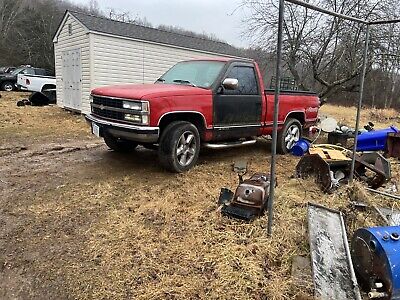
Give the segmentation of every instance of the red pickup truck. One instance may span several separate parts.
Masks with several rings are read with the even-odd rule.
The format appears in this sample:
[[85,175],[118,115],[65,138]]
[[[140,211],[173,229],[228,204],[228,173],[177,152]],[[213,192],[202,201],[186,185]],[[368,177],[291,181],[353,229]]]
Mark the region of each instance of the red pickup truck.
[[[157,148],[161,164],[167,169],[174,172],[183,172],[194,166],[197,162],[201,146],[211,148],[223,148],[256,143],[256,137],[272,134],[274,92],[265,89],[258,65],[253,60],[222,58],[215,59],[201,59],[179,62],[169,70],[153,84],[108,86],[94,89],[91,94],[91,113],[85,117],[91,125],[93,134],[103,138],[108,147],[116,151],[130,151],[139,145],[149,148]],[[288,152],[293,145],[301,136],[302,130],[316,122],[320,101],[316,94],[309,92],[283,91],[280,97],[279,116],[278,152],[283,154]]]

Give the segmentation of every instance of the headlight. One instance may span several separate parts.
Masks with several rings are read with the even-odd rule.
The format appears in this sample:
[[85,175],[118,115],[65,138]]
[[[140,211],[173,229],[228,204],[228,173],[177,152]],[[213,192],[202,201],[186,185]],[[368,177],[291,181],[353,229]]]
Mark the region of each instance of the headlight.
[[138,123],[145,125],[148,125],[148,121],[149,121],[148,115],[143,115],[129,114],[125,114],[124,117],[125,120],[128,121]]
[[147,112],[149,111],[149,103],[147,102],[129,101],[123,101],[123,108],[128,109],[140,111]]
[[140,102],[127,101],[123,101],[123,108],[128,109],[140,111],[142,111],[142,103]]
[[145,125],[148,125],[149,123],[149,116],[147,115],[139,115],[129,114],[125,114],[124,118],[126,121],[138,123]]
[[137,123],[144,125],[148,125],[149,123],[149,112],[150,110],[148,101],[123,101],[123,108],[131,110],[133,112],[128,112],[124,114],[124,119],[127,121]]
[[142,120],[141,115],[129,114],[125,114],[124,118],[128,121],[141,123]]

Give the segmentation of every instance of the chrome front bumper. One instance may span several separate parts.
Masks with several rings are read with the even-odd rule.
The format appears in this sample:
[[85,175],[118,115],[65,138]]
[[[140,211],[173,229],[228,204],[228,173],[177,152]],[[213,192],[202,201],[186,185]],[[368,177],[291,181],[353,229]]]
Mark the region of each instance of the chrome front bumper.
[[121,123],[117,123],[112,121],[99,118],[91,114],[85,116],[86,120],[90,123],[94,123],[100,127],[100,135],[104,135],[105,132],[113,136],[133,141],[140,143],[157,143],[159,136],[159,127],[155,127],[141,126]]

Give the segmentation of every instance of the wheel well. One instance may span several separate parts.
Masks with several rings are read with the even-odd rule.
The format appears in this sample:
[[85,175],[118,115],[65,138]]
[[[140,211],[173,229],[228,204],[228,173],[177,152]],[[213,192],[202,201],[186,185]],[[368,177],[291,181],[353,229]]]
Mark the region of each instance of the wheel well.
[[303,125],[305,124],[305,116],[303,112],[294,112],[290,113],[287,117],[287,119],[291,118],[296,119]]
[[188,113],[184,112],[186,113],[174,113],[168,114],[162,117],[159,123],[160,131],[161,133],[166,126],[172,122],[177,121],[186,121],[191,123],[195,125],[197,128],[199,132],[201,138],[203,138],[205,132],[206,126],[204,118],[201,114],[197,113]]
[[51,84],[45,84],[42,88],[41,92],[42,90],[42,92],[47,89],[54,89],[57,87],[55,85]]

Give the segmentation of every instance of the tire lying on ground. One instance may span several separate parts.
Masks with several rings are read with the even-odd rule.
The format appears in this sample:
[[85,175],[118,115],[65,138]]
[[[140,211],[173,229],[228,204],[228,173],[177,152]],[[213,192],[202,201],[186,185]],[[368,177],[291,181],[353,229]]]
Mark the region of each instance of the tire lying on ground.
[[20,107],[22,106],[31,105],[31,102],[27,99],[21,99],[23,100],[20,100],[17,102],[17,106]]
[[36,106],[45,106],[50,104],[50,99],[44,94],[40,92],[34,92],[29,96],[29,100],[31,103],[31,105]]

